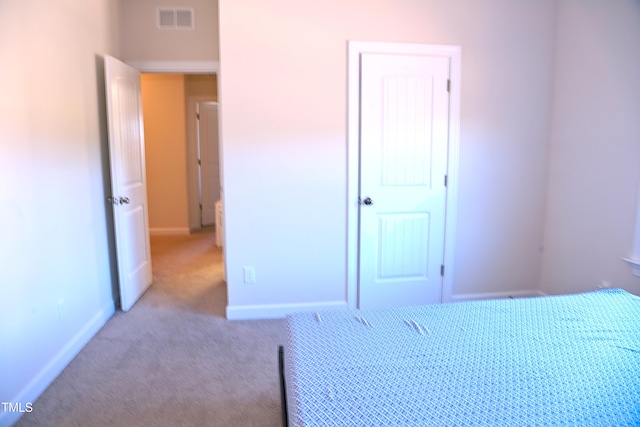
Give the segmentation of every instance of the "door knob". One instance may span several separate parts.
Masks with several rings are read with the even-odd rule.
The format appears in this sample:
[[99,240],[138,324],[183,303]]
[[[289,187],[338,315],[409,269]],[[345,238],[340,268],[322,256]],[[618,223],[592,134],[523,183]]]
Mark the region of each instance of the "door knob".
[[368,206],[373,204],[373,200],[369,197],[368,197],[363,200],[363,204],[364,204]]
[[122,195],[119,199],[120,204],[129,204],[130,200],[128,197],[122,197]]

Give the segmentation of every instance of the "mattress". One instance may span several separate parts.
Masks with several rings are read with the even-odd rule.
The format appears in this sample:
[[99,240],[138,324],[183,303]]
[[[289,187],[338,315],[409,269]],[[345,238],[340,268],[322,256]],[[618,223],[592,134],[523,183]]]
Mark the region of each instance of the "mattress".
[[640,425],[640,298],[622,290],[613,289],[563,296],[467,302],[386,309],[299,313],[287,317],[287,341],[284,347],[284,371],[289,426],[413,426],[434,425],[451,426]]

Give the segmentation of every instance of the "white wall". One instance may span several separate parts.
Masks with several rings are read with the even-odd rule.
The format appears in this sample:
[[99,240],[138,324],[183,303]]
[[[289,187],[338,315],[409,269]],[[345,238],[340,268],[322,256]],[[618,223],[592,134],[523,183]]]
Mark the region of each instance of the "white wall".
[[[123,42],[121,47],[122,59],[126,61],[217,61],[219,57],[217,25],[218,17],[218,0],[119,0],[121,11],[121,35]],[[161,30],[157,28],[157,7],[194,8],[195,30]]]
[[603,280],[636,293],[640,292],[640,278],[632,276],[630,266],[619,259],[631,255],[640,176],[640,3],[636,0],[619,0],[604,2],[596,0],[563,0],[559,2],[554,100],[544,264],[541,288],[548,293],[566,293],[594,289]]
[[[108,232],[108,209],[105,202],[107,175],[106,126],[104,120],[104,91],[101,55],[105,53],[117,54],[117,5],[109,0],[80,1],[4,0],[0,2],[0,126],[0,295],[0,402],[25,403],[34,399],[114,312],[113,279]],[[0,425],[10,424],[18,415],[0,410]],[[58,300],[63,300],[61,319],[58,310]]]
[[[457,250],[454,294],[533,290],[539,286],[549,137],[556,6],[555,1],[525,2],[494,0],[484,2],[403,0],[302,2],[293,0],[223,0],[219,6],[221,57],[220,93],[225,195],[227,276],[229,301],[228,311],[243,316],[259,306],[276,311],[299,308],[305,304],[344,302],[346,297],[346,112],[347,40],[456,44],[462,46],[462,102]],[[257,285],[243,284],[242,266],[255,266]]]

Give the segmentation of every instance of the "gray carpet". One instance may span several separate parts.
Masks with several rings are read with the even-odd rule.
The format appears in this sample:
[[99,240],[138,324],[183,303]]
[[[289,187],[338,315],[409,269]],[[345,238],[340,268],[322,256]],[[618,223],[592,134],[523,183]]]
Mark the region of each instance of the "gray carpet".
[[34,404],[33,412],[25,414],[16,425],[26,426],[282,426],[277,364],[277,348],[284,338],[283,320],[249,321],[228,321],[223,317],[226,301],[226,288],[222,278],[222,251],[214,246],[214,233],[204,232],[190,236],[170,237],[152,237],[152,255],[154,283],[133,308],[127,313],[118,312],[90,342]]

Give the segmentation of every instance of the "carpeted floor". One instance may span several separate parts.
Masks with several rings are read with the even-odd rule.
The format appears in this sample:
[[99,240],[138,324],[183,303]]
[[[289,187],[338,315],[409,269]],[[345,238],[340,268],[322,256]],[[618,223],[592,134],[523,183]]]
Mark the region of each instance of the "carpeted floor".
[[259,426],[282,426],[277,364],[277,349],[284,337],[284,324],[282,320],[249,321],[227,321],[224,317],[226,293],[222,270],[222,251],[215,247],[213,232],[202,232],[190,236],[152,237],[152,256],[154,283],[133,308],[127,313],[118,312],[91,341],[33,405],[33,412],[25,414],[15,426]]

